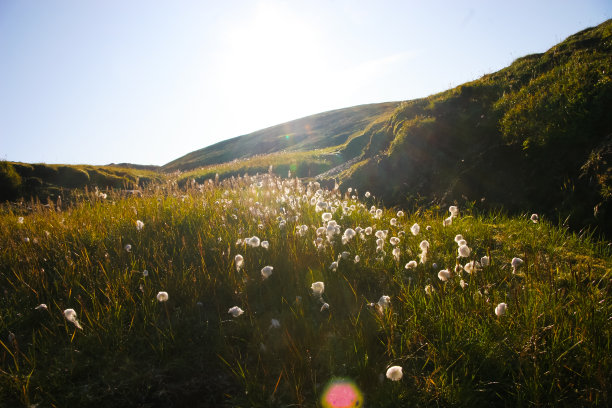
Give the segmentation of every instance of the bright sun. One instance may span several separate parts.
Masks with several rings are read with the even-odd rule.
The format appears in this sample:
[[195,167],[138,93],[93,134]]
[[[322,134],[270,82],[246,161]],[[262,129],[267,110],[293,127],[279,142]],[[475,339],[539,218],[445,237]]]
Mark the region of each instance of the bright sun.
[[289,10],[277,4],[262,3],[249,21],[230,27],[225,43],[220,69],[222,78],[219,92],[228,103],[240,106],[241,117],[248,119],[242,114],[255,118],[260,117],[262,112],[273,110],[279,118],[316,105],[316,101],[322,99],[321,91],[329,88],[329,80],[325,74],[326,70],[322,37],[315,26]]

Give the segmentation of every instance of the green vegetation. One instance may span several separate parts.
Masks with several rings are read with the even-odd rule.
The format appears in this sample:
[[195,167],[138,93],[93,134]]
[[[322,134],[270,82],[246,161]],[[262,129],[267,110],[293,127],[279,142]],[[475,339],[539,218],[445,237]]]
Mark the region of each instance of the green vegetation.
[[67,194],[71,194],[72,189],[98,188],[103,189],[136,189],[153,182],[160,182],[166,178],[162,174],[148,169],[140,168],[117,167],[112,166],[70,165],[31,164],[1,161],[0,166],[0,189],[2,193],[0,200],[9,200],[14,201],[20,198],[36,198],[45,202],[50,198],[56,199],[64,189]]
[[[34,203],[2,208],[0,222],[0,407],[31,406],[215,406],[219,407],[316,406],[326,384],[335,377],[351,378],[364,394],[366,406],[610,406],[612,361],[612,255],[608,246],[589,235],[572,234],[543,218],[534,224],[526,215],[514,217],[459,207],[459,216],[448,218],[447,210],[434,207],[396,214],[397,210],[370,208],[379,205],[370,194],[320,190],[318,185],[264,175],[194,183],[182,189],[173,181],[144,188],[141,197],[110,191],[106,197],[90,192],[62,210]],[[396,383],[384,377],[389,366],[402,366],[404,376]],[[465,239],[470,253],[458,259],[458,233]],[[325,284],[320,297],[310,287],[317,281]],[[227,311],[236,305],[245,313],[234,318]],[[497,316],[495,310],[500,303],[508,304],[506,313]],[[430,120],[418,121],[426,138]],[[272,265],[272,274],[264,280],[261,269]],[[442,269],[450,271],[446,282],[437,277]],[[429,243],[426,257],[421,256],[424,239]],[[411,231],[415,222],[421,227],[416,236]],[[405,265],[414,259],[416,266],[406,270]]]
[[340,145],[359,134],[373,121],[377,120],[381,116],[387,115],[399,104],[394,102],[364,105],[321,113],[268,128],[246,135],[233,138],[193,152],[171,162],[162,167],[164,171],[172,171],[179,170],[184,171],[240,159],[245,159],[255,155],[263,155],[282,152],[300,152],[321,149]]

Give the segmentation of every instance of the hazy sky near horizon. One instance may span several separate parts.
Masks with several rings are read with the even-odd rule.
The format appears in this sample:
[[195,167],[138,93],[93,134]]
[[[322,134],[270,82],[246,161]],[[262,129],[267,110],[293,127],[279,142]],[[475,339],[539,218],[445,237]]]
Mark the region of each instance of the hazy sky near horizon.
[[520,56],[544,51],[576,32],[612,18],[612,1],[606,0],[562,1],[492,1],[372,1],[358,0],[262,1],[48,0],[0,0],[0,159],[28,162],[103,164],[125,162],[162,165],[185,154],[217,142],[311,114],[367,103],[414,99],[436,93],[503,68]]

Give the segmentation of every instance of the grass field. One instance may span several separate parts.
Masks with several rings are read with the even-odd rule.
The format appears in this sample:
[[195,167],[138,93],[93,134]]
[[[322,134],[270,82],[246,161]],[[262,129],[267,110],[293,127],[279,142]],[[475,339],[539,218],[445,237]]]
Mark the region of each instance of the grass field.
[[529,214],[512,218],[501,213],[483,214],[462,206],[453,218],[447,209],[434,207],[403,214],[397,209],[377,209],[377,200],[364,191],[334,192],[294,180],[261,175],[177,186],[176,182],[149,185],[140,196],[126,196],[111,190],[105,198],[91,191],[69,206],[46,206],[33,202],[1,209],[0,220],[0,407],[40,407],[325,406],[325,385],[337,378],[349,379],[364,395],[360,405],[375,407],[420,406],[610,406],[612,364],[612,257],[609,243],[571,233],[543,218],[533,222]]

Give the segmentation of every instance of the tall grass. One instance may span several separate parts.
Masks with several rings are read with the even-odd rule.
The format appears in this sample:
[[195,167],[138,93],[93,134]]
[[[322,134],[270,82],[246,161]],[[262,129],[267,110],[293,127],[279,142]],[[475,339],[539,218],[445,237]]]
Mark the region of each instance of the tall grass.
[[[446,210],[425,209],[399,217],[389,208],[377,219],[370,210],[374,199],[321,190],[316,186],[266,175],[178,187],[174,183],[152,186],[140,197],[125,197],[113,192],[104,200],[92,192],[65,210],[33,203],[27,208],[5,208],[0,217],[0,406],[234,406],[316,406],[326,384],[335,377],[351,378],[363,392],[367,406],[605,406],[610,404],[612,309],[610,302],[612,258],[606,244],[570,234],[544,220],[534,225],[527,216],[512,219],[501,213],[482,215],[465,210],[445,228]],[[492,261],[472,274],[459,269],[447,283],[437,279],[438,271],[486,256]],[[342,231],[332,237],[317,236],[324,212],[331,212]],[[421,240],[431,243],[427,261],[408,271],[403,265],[419,258]],[[456,234],[462,234],[471,250],[470,258],[457,258]],[[404,377],[397,383],[385,379],[386,369],[394,364],[403,367]],[[372,235],[362,233],[342,244],[343,230],[373,227]],[[64,309],[75,309],[82,331],[63,317]],[[255,236],[270,243],[269,249],[249,246],[247,238]],[[388,238],[399,237],[400,259],[395,261]],[[382,251],[377,250],[375,231],[388,230]],[[309,288],[317,280],[326,283],[321,300]],[[502,301],[509,306],[506,315],[496,316],[494,308]],[[518,256],[525,262],[514,274],[509,261]],[[238,305],[245,313],[233,319],[227,310]],[[267,265],[275,267],[271,276],[264,280],[260,270]],[[376,304],[383,294],[391,297],[388,309]],[[321,200],[334,207],[317,213],[315,204]],[[236,254],[244,256],[244,265],[239,271],[233,261]],[[170,294],[167,302],[156,301],[159,290]],[[415,222],[422,228],[416,237],[409,230]],[[144,221],[144,230],[136,229],[136,220]]]

